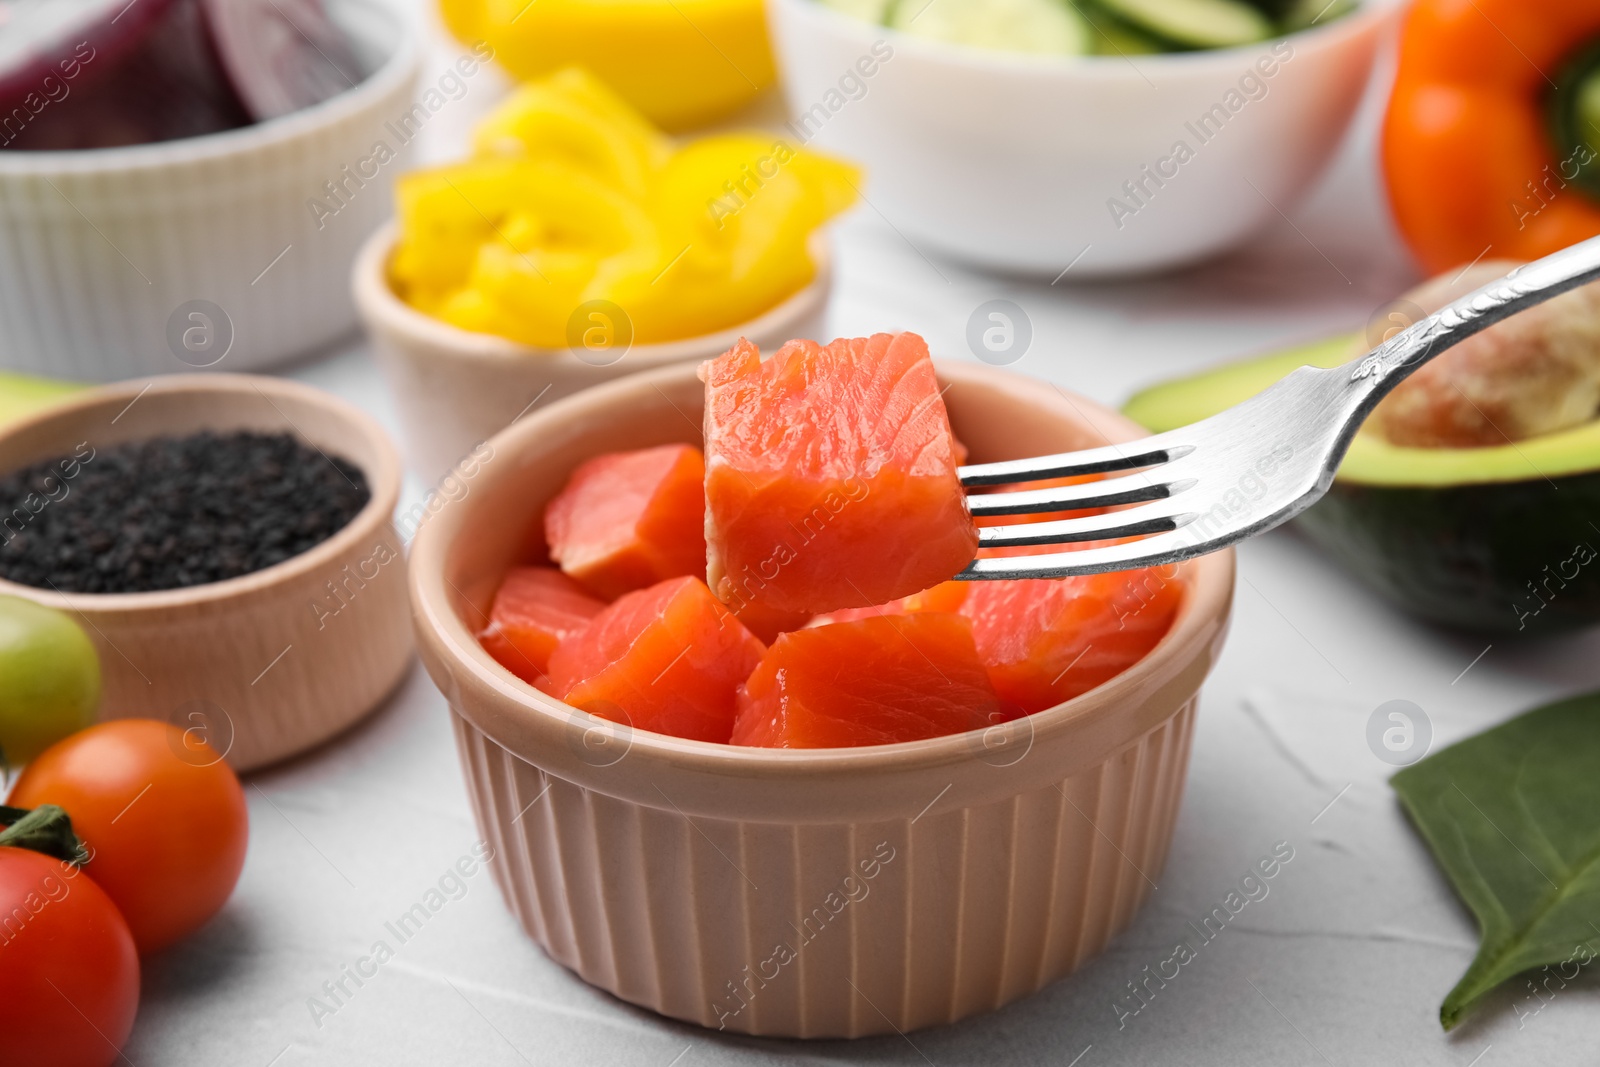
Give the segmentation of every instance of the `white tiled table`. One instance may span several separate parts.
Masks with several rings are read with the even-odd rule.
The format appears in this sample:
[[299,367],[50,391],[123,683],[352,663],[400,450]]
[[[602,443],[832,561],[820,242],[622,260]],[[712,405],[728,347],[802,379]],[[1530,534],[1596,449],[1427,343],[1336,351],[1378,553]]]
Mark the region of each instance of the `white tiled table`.
[[[1128,932],[1077,974],[1006,1010],[942,1030],[856,1042],[795,1043],[723,1037],[660,1019],[588,988],[523,937],[483,872],[403,945],[384,926],[420,899],[476,841],[442,699],[419,667],[389,706],[333,746],[248,781],[253,837],[244,877],[227,911],[200,935],[147,966],[142,1011],[126,1057],[138,1067],[637,1065],[647,1067],[772,1063],[982,1064],[986,1067],[1215,1064],[1434,1065],[1572,1063],[1592,1053],[1597,987],[1581,980],[1542,1009],[1519,988],[1504,990],[1454,1036],[1440,1033],[1436,1006],[1474,954],[1475,929],[1409,828],[1363,735],[1376,705],[1405,697],[1430,715],[1437,746],[1478,730],[1545,699],[1594,686],[1600,673],[1600,636],[1593,632],[1525,647],[1486,640],[1441,633],[1397,615],[1291,533],[1278,532],[1243,547],[1233,635],[1204,695],[1182,815],[1160,887]],[[1320,193],[1248,249],[1223,261],[1156,281],[1067,287],[1005,280],[926,260],[869,211],[858,211],[839,228],[834,334],[908,328],[924,333],[939,354],[965,355],[965,318],[980,302],[1003,295],[1025,308],[1035,328],[1031,351],[1016,368],[1115,404],[1138,386],[1224,359],[1353,327],[1412,280],[1387,225],[1370,158],[1371,116]],[[1278,841],[1293,847],[1294,860],[1138,1014],[1119,1020],[1118,997],[1162,960]],[[355,343],[291,373],[361,404],[397,433],[390,401],[363,345]],[[313,1013],[309,1001],[382,938],[397,953],[332,1015]],[[493,91],[479,90],[429,131],[431,157],[447,156]]]

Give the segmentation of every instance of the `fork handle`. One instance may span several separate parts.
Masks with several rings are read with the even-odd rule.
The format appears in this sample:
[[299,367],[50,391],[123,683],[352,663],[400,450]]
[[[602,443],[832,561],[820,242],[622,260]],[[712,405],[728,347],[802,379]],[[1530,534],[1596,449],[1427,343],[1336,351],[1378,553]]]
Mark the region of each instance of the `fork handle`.
[[1357,362],[1350,380],[1372,382],[1367,404],[1374,404],[1424,363],[1465,339],[1510,316],[1570,290],[1600,278],[1600,237],[1594,237],[1512,270],[1509,274],[1459,299],[1396,334]]

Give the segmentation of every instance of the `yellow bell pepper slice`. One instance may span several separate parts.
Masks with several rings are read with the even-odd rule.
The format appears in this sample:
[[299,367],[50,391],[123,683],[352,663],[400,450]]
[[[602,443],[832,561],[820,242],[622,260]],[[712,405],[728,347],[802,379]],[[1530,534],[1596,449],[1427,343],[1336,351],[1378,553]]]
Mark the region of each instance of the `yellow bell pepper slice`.
[[496,58],[518,81],[540,78],[566,65],[580,65],[594,72],[649,120],[670,131],[690,129],[732,114],[774,83],[775,71],[761,0],[446,0],[447,25],[467,30],[466,44],[480,36],[494,49]]
[[665,162],[672,150],[670,142],[606,87],[582,69],[570,68],[540,82],[524,85],[478,125],[473,142],[478,154],[562,161],[632,195],[642,196],[651,174]]
[[677,147],[585,71],[565,70],[519,90],[481,124],[474,139],[478,155],[467,162],[406,175],[397,187],[401,238],[389,265],[394,288],[412,306],[464,329],[492,333],[535,347],[558,349],[573,345],[573,317],[586,301],[612,302],[630,321],[633,343],[659,343],[718,332],[755,319],[807,286],[816,274],[807,243],[821,225],[854,203],[861,178],[855,167],[765,133],[713,135]]

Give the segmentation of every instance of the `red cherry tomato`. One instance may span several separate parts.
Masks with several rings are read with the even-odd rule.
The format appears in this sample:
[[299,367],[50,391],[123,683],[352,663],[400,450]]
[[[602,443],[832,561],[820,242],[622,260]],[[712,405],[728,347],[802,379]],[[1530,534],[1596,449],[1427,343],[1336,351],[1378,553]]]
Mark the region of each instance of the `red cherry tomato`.
[[190,734],[164,722],[131,719],[102,723],[55,744],[27,766],[10,793],[9,804],[27,809],[53,803],[65,809],[92,856],[84,869],[119,907],[142,955],[161,950],[196,930],[221,909],[234,889],[244,862],[248,835],[247,809],[240,782],[218,753]]
[[132,1028],[138,1006],[140,971],[133,936],[109,896],[81,871],[55,858],[19,848],[0,847],[0,1064],[34,1067],[110,1067]]

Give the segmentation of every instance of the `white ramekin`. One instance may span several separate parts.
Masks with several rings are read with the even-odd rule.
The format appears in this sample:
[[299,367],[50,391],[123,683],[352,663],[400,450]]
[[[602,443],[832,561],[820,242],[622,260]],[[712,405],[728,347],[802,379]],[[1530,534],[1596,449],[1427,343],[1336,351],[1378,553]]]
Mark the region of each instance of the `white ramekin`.
[[[347,31],[372,72],[360,85],[317,106],[239,130],[162,143],[96,150],[0,153],[0,368],[52,376],[103,381],[213,367],[236,371],[272,366],[337,338],[356,324],[345,280],[362,240],[391,212],[391,180],[404,166],[408,148],[393,131],[410,110],[421,57],[416,29],[390,6],[371,0],[335,0],[329,11]],[[383,140],[397,157],[379,164],[374,146]],[[344,183],[341,201],[329,198],[328,182]]]
[[[918,246],[996,269],[1078,277],[1156,270],[1190,263],[1239,243],[1292,205],[1329,164],[1362,97],[1379,43],[1402,5],[1398,0],[1369,0],[1356,12],[1319,28],[1242,48],[1150,56],[1060,57],[1000,53],[913,37],[842,14],[817,0],[766,0],[790,112],[789,136],[858,160],[870,175],[873,207]],[[1216,106],[1224,110],[1197,134],[1197,123]],[[1193,153],[1178,162],[1180,140]]]

